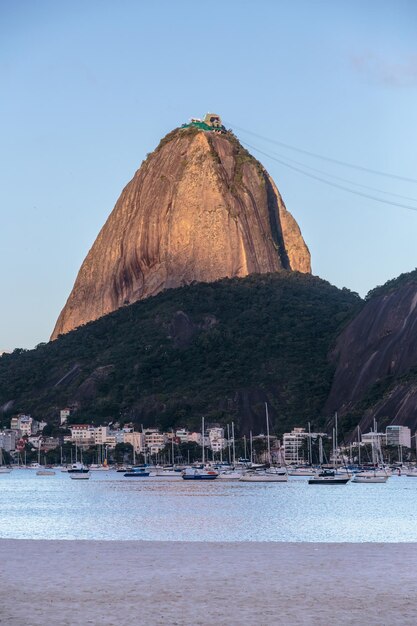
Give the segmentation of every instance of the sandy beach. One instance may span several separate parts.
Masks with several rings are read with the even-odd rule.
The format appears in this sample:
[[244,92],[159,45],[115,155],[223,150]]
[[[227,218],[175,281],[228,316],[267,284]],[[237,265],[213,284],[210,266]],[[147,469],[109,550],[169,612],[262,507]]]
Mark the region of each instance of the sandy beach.
[[413,625],[417,622],[417,604],[415,574],[417,563],[417,544],[233,543],[135,542],[0,540],[0,623],[8,626],[67,625],[120,625],[140,624],[186,626],[227,625],[315,625],[340,624]]

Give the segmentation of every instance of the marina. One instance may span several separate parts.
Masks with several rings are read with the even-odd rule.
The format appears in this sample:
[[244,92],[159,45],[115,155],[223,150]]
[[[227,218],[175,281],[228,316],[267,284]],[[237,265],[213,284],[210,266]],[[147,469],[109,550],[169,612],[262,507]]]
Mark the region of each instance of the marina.
[[350,481],[345,485],[335,485],[328,489],[308,485],[308,476],[289,476],[285,482],[243,482],[239,480],[177,480],[159,475],[132,480],[112,469],[105,472],[92,472],[89,481],[72,481],[66,472],[57,471],[55,475],[40,477],[32,470],[15,469],[0,477],[0,507],[5,513],[0,520],[0,538],[27,539],[59,539],[237,542],[406,542],[417,541],[417,482],[404,475],[392,475],[385,484],[355,484]]

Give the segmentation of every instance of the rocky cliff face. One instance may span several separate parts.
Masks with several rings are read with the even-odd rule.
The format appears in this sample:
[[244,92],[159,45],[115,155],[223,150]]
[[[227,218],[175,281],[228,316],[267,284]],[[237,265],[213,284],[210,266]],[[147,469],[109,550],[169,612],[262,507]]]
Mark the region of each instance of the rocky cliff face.
[[164,138],[156,150],[147,158],[123,192],[82,265],[71,293],[59,317],[51,338],[98,318],[122,306],[153,295],[163,290],[195,282],[211,282],[223,277],[241,277],[254,273],[276,272],[284,269],[310,273],[310,255],[296,222],[287,210],[277,189],[266,171],[239,143],[232,133],[220,134],[189,128],[175,130]]
[[363,431],[368,430],[374,417],[382,424],[402,424],[415,428],[417,423],[417,278],[410,275],[410,282],[401,285],[397,288],[370,299],[356,318],[351,322],[340,336],[332,356],[336,369],[331,390],[325,410],[329,413],[337,410],[342,415],[359,411],[360,425]]

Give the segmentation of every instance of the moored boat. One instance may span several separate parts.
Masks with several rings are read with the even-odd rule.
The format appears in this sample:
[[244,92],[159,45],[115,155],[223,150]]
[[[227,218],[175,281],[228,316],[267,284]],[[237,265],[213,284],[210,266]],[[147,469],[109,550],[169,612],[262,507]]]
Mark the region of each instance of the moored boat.
[[243,482],[288,482],[288,476],[287,472],[285,468],[267,468],[269,469],[255,470],[249,470],[244,473],[239,480]]
[[337,475],[334,470],[324,470],[319,472],[308,480],[308,484],[312,484],[343,485],[347,484],[350,480],[350,476]]
[[219,475],[217,471],[211,468],[203,468],[192,467],[184,469],[181,473],[181,475],[184,480],[210,480],[217,479]]
[[56,474],[56,473],[54,470],[50,469],[39,469],[41,470],[37,470],[36,475],[41,476],[52,476]]
[[376,472],[357,472],[352,480],[353,483],[359,483],[370,484],[374,483],[377,484],[381,484],[386,483],[389,477],[389,475]]
[[124,477],[135,478],[145,478],[150,476],[150,472],[147,468],[143,467],[133,467],[132,469],[124,473]]
[[88,469],[81,463],[73,463],[70,469],[68,469],[68,473],[71,479],[82,480],[86,480],[90,478],[90,473]]

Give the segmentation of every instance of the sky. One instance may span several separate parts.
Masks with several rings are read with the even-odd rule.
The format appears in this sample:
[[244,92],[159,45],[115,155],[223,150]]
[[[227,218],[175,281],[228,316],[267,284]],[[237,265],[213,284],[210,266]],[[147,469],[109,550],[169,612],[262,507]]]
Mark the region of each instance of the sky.
[[[219,114],[272,175],[290,212],[295,216],[311,252],[313,273],[337,286],[346,287],[364,296],[370,289],[417,267],[417,3],[412,0],[255,0],[219,0],[200,2],[149,0],[0,0],[1,141],[0,146],[0,349],[29,348],[49,339],[58,315],[68,297],[81,264],[121,192],[146,156],[166,133],[193,117],[202,117],[208,110]],[[412,208],[382,203],[365,196],[372,196]],[[374,174],[358,168],[366,168],[403,178]],[[357,190],[363,195],[355,195],[339,187]],[[339,165],[333,161],[348,162],[356,168]]]

